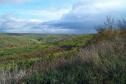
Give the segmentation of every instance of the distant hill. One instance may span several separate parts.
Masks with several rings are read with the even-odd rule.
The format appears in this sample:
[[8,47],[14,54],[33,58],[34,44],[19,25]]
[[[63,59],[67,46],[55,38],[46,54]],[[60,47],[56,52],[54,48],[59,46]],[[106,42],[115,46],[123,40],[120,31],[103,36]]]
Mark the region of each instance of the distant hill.
[[35,44],[34,40],[33,42],[32,39],[33,38],[29,38],[28,36],[23,37],[25,36],[21,36],[24,34],[0,34],[0,48],[9,48],[20,47],[24,47]]

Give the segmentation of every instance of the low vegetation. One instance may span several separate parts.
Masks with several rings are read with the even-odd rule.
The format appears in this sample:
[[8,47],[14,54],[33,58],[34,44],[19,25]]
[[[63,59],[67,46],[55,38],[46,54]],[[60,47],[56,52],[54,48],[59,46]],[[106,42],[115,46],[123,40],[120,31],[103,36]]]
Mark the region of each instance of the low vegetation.
[[[21,42],[14,43],[10,41],[8,45],[15,45],[15,47],[5,46],[7,45],[2,45],[2,47],[0,50],[0,83],[3,84],[126,84],[126,51],[125,53],[126,47],[126,31],[125,20],[122,20],[115,23],[118,25],[112,24],[113,20],[108,18],[106,24],[98,29],[97,30],[97,34],[91,35],[21,35],[17,36],[17,35],[6,36],[1,35],[0,37],[3,39],[9,37],[9,38],[18,39],[22,38],[26,40],[24,44],[18,46],[16,45],[22,43],[23,40],[17,40]],[[4,40],[0,40],[1,43]],[[24,45],[27,43],[28,41],[28,45]]]

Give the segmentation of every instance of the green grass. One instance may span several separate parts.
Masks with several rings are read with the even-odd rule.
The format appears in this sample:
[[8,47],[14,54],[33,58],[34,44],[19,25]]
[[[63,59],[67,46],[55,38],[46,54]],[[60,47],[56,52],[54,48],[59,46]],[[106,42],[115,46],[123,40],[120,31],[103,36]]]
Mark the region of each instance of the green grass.
[[[84,48],[79,47],[79,52],[78,49],[70,53],[70,52],[65,55],[64,53],[61,57],[63,58],[54,59],[56,60],[52,62],[50,61],[48,62],[49,64],[46,70],[38,70],[38,72],[34,72],[31,76],[27,77],[21,81],[23,82],[21,83],[30,84],[35,84],[33,83],[42,84],[85,84],[104,84],[102,83],[109,84],[125,84],[126,82],[126,51],[125,53],[126,47],[126,38],[117,32],[120,32],[120,29],[111,31],[105,30],[97,34],[92,38],[88,39],[87,42],[91,41],[90,44],[89,43],[87,47],[85,44]],[[74,41],[72,44],[72,42],[68,43],[71,39],[61,43],[60,45],[73,45]],[[85,39],[84,37],[78,36],[76,40],[81,40]],[[58,56],[62,54],[54,54],[54,55],[51,59],[58,55]],[[75,39],[74,38],[75,43],[80,41],[75,41]],[[113,36],[108,36],[111,35]],[[111,37],[112,39],[109,38]]]
[[[111,31],[108,29],[93,35],[33,35],[35,34],[16,35],[0,34],[1,39],[0,41],[2,46],[0,49],[0,82],[3,82],[5,80],[6,83],[10,83],[14,84],[11,82],[22,84],[76,84],[104,84],[102,83],[109,84],[125,84],[126,82],[126,57],[125,49],[126,51],[125,42],[126,42],[124,30],[123,31],[119,29],[113,30]],[[18,79],[15,79],[15,75],[17,78]],[[18,77],[17,76],[18,74],[20,76]],[[4,80],[2,79],[4,76]]]
[[[23,67],[23,65],[28,65],[33,66],[29,63],[31,63],[33,64],[39,60],[51,59],[55,59],[56,57],[60,56],[62,57],[65,53],[69,52],[63,49],[59,49],[61,48],[58,46],[67,45],[74,45],[74,49],[70,50],[70,53],[72,51],[77,48],[82,46],[77,46],[79,45],[81,40],[80,38],[84,39],[84,41],[86,41],[92,37],[92,35],[79,35],[81,36],[76,35],[72,36],[68,35],[43,35],[45,36],[39,35],[21,35],[17,36],[15,35],[1,34],[0,37],[1,38],[0,40],[2,47],[0,49],[0,66],[3,68],[12,67],[13,64],[17,66]],[[85,42],[80,43],[83,45],[85,45]],[[61,40],[65,40],[63,41],[61,43]],[[75,43],[74,43],[75,41],[77,42]],[[77,41],[75,40],[79,40]],[[32,58],[32,62],[31,60]]]

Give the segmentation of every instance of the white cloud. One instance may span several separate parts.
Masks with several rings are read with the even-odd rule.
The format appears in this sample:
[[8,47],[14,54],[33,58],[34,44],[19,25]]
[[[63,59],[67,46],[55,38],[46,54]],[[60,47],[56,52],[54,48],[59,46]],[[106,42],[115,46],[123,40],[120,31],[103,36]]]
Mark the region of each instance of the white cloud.
[[81,0],[81,1],[74,5],[73,7],[73,11],[71,12],[75,13],[79,13],[78,12],[87,14],[91,14],[104,13],[110,11],[114,11],[119,10],[125,6],[126,8],[125,3],[126,5],[126,0]]
[[1,17],[0,20],[0,29],[1,31],[0,32],[15,33],[42,33],[46,34],[44,33],[55,34],[53,33],[57,34],[61,33],[59,34],[63,33],[61,34],[67,33],[71,33],[76,32],[74,30],[67,28],[57,27],[49,25],[45,25],[40,22],[37,20],[37,21],[33,19],[34,20],[25,20],[27,21],[19,19],[12,17],[8,16],[8,18],[4,17]]
[[[26,18],[28,20],[25,20],[25,18],[21,20],[22,19],[17,19],[17,20],[13,18],[13,20],[7,20],[4,22],[0,21],[0,29],[6,32],[14,32],[31,33],[70,33],[74,32],[74,34],[76,29],[77,30],[83,31],[81,32],[88,30],[92,31],[96,30],[93,28],[87,29],[87,28],[96,26],[98,25],[96,24],[104,21],[102,17],[111,16],[118,16],[123,17],[121,16],[126,16],[126,11],[125,13],[126,5],[126,0],[80,0],[80,1],[73,6],[74,7],[55,9],[56,8],[48,9],[41,9],[25,10],[24,12],[20,11],[16,11],[19,12],[19,16],[28,16],[29,18],[30,19]],[[64,23],[57,27],[52,26],[48,25],[43,25],[39,23],[46,21],[50,21],[51,20],[57,20],[60,22],[69,20],[73,22],[73,24],[69,24],[65,23],[65,25]],[[84,23],[85,24],[77,25],[77,27],[74,27],[75,26],[77,21],[84,21],[80,23]],[[72,29],[68,28],[63,28],[64,25],[67,27],[72,26],[73,29]],[[83,26],[81,28],[81,25],[85,25]],[[21,0],[18,2],[22,1],[24,0]],[[30,14],[30,18],[29,16]],[[96,25],[94,25],[95,23]],[[100,22],[97,22],[98,21]],[[73,25],[74,23],[74,26]],[[78,29],[77,28],[78,26]],[[75,30],[74,29],[75,28]]]
[[125,17],[126,12],[125,11],[126,7],[125,3],[126,5],[126,0],[80,0],[79,2],[74,5],[71,11],[67,14],[66,14],[64,18],[67,20],[73,20],[77,21],[78,20],[83,20],[81,21],[86,20],[90,20],[88,21],[93,20],[97,20],[107,16],[112,16],[116,18],[121,17]]
[[73,29],[65,28],[56,27],[47,25],[43,25],[39,26],[39,28],[30,29],[26,31],[23,32],[34,33],[41,33],[54,34],[64,34],[68,33],[66,34],[75,32]]
[[0,0],[0,3],[23,3],[31,1],[32,0]]
[[[106,16],[110,16],[115,18],[118,19],[122,18],[126,18],[126,0],[79,0],[79,2],[74,5],[73,6],[71,11],[62,18],[63,23],[61,23],[67,25],[65,26],[70,26],[72,28],[81,31],[79,32],[83,32],[87,31],[86,32],[90,31],[93,32],[97,32],[95,31],[95,27],[96,27],[102,24],[103,24],[106,18]],[[69,24],[70,22],[74,24]],[[75,25],[75,26],[72,25],[76,24]],[[77,24],[77,28],[76,26]]]
[[72,9],[70,8],[61,8],[57,9],[53,8],[54,9],[39,9],[25,10],[20,10],[22,11],[26,11],[24,12],[20,12],[20,11],[17,13],[23,16],[29,16],[32,18],[30,19],[34,19],[31,17],[34,17],[38,19],[39,20],[43,21],[44,22],[45,21],[58,20],[60,19]]
[[[53,26],[46,24],[48,25],[43,25],[42,22],[46,22],[55,20],[59,20],[66,14],[71,10],[71,7],[66,8],[66,7],[64,8],[56,8],[40,9],[31,9],[27,10],[23,9],[17,10],[17,9],[13,12],[9,14],[6,14],[5,16],[1,16],[0,21],[0,31],[4,32],[17,33],[71,33],[75,31],[73,29],[58,27]],[[16,17],[14,16],[18,16]],[[18,17],[19,16],[19,19]],[[6,20],[5,18],[6,17]],[[2,21],[3,20],[5,21]]]

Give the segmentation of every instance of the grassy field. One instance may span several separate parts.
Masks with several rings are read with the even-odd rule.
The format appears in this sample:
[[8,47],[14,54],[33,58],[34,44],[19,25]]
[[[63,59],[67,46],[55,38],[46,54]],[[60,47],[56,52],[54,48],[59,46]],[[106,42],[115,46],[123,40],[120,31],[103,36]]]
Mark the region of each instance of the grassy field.
[[[38,69],[41,62],[45,62],[50,64],[56,61],[57,60],[65,58],[66,59],[71,59],[74,54],[79,51],[80,48],[84,47],[87,41],[93,37],[93,35],[46,35],[28,34],[0,34],[0,46],[1,44],[0,51],[0,79],[1,83],[7,82],[7,83],[22,79],[23,77],[27,76],[27,74],[31,74],[31,75]],[[30,70],[32,70],[32,73],[26,73],[26,72]],[[20,71],[23,71],[21,75]],[[25,73],[25,74],[24,76],[23,73]],[[45,64],[44,66],[46,66]]]
[[124,29],[121,25],[117,28],[113,28],[115,29],[109,27],[105,28],[100,28],[97,33],[98,34],[80,35],[52,35],[32,34],[0,34],[0,84],[126,84],[126,51],[125,53],[126,47],[126,30],[125,26]]

